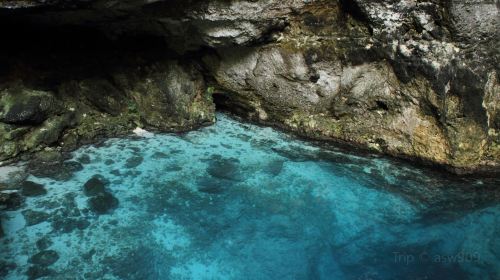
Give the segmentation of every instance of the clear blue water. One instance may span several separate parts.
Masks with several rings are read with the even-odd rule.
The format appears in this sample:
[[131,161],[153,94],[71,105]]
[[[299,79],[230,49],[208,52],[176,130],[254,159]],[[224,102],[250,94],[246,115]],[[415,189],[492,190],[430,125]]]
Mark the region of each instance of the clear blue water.
[[[1,212],[5,236],[0,241],[0,253],[5,279],[26,279],[46,275],[46,279],[500,279],[500,198],[498,180],[455,180],[380,157],[351,155],[332,149],[325,149],[273,130],[243,123],[224,115],[218,115],[217,125],[180,135],[169,134],[146,138],[109,139],[101,145],[83,147],[72,154],[74,161],[89,155],[90,162],[84,161],[84,168],[66,182],[30,176],[28,180],[45,185],[47,195],[27,198],[21,210]],[[85,195],[83,185],[96,174],[106,185],[106,191],[118,199],[118,206],[103,215],[89,210],[89,197]],[[49,214],[39,224],[27,225],[23,213],[27,208]],[[49,263],[35,265],[32,257],[40,252],[49,252],[58,256]]]

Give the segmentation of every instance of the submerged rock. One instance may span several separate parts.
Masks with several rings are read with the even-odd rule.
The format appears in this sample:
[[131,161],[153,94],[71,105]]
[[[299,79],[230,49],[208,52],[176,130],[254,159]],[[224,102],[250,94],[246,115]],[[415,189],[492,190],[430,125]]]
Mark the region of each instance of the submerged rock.
[[108,192],[104,192],[92,197],[88,200],[88,203],[90,210],[99,215],[108,214],[109,214],[115,209],[118,207],[119,203],[118,199]]
[[162,152],[155,152],[152,156],[153,159],[164,159],[168,158],[168,155],[166,153]]
[[105,193],[106,192],[105,187],[106,184],[102,180],[97,177],[94,177],[90,179],[84,184],[84,194],[87,196],[94,196]]
[[121,279],[168,279],[170,275],[171,259],[167,253],[159,248],[142,246],[141,247],[128,250],[120,253],[113,257],[109,257],[104,260],[104,262],[113,272],[113,274]]
[[276,176],[280,174],[282,170],[284,165],[284,161],[282,160],[271,160],[264,168],[264,172],[268,173],[273,176]]
[[62,165],[63,169],[61,172],[73,173],[76,172],[80,171],[84,169],[82,164],[76,161],[65,161]]
[[36,265],[28,268],[26,275],[27,275],[29,280],[34,279],[38,279],[40,278],[49,276],[53,274],[54,272],[53,270],[46,267],[44,266]]
[[240,160],[229,158],[215,158],[210,161],[208,166],[206,170],[209,175],[216,178],[223,179],[232,180],[236,181],[241,180],[241,174],[239,173],[239,169],[238,165]]
[[29,262],[36,265],[45,266],[49,266],[53,264],[58,261],[59,257],[59,255],[56,251],[52,250],[46,250],[38,253],[32,256],[29,260]]
[[83,168],[82,164],[76,161],[65,161],[67,156],[58,151],[44,151],[37,154],[35,158],[28,164],[28,172],[37,177],[55,179],[53,180],[65,181],[69,180],[75,172],[81,171]]
[[170,172],[178,172],[183,170],[183,167],[179,165],[175,164],[170,164],[172,165],[168,165],[164,170]]
[[206,178],[202,178],[197,180],[196,182],[198,187],[198,191],[205,193],[212,194],[220,194],[222,193],[234,183],[233,181],[225,179],[218,179],[210,177]]
[[41,196],[47,194],[47,192],[43,185],[30,181],[24,181],[21,185],[21,191],[22,195],[30,197],[35,196]]
[[91,163],[91,159],[89,155],[84,154],[80,156],[79,156],[77,160],[79,160],[77,161],[83,164],[87,164]]
[[57,232],[68,233],[72,232],[75,230],[82,230],[87,228],[90,224],[90,222],[85,218],[79,218],[60,216],[56,216],[52,221],[52,226],[53,230]]
[[16,210],[20,208],[23,202],[23,197],[17,192],[11,192],[7,193],[0,193],[0,210]]
[[42,238],[38,240],[37,239],[36,245],[38,249],[42,251],[48,249],[53,243],[51,239],[47,236],[46,236]]
[[143,161],[144,160],[142,156],[135,156],[128,159],[127,160],[125,164],[125,167],[128,168],[134,168],[140,165]]
[[76,202],[75,199],[77,195],[76,193],[67,193],[64,197],[60,203],[59,208],[53,212],[51,218],[51,222],[53,230],[57,232],[68,233],[78,229],[81,230],[86,228],[91,224],[86,217],[87,208],[80,211]]
[[[3,260],[0,260],[0,277],[6,277],[9,273],[11,271],[15,269],[16,269],[17,265],[15,263],[11,263]],[[1,227],[0,230],[1,232]]]
[[28,209],[22,212],[23,215],[27,226],[31,226],[34,225],[47,221],[50,216],[50,215],[44,212],[36,211]]

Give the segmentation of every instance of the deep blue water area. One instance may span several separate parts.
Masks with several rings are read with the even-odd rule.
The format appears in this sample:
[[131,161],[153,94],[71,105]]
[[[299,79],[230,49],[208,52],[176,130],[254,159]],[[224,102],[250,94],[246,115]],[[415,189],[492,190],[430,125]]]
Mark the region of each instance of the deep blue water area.
[[373,279],[500,279],[500,183],[494,179],[454,179],[381,157],[352,155],[339,150],[322,148],[274,130],[240,122],[220,113],[216,125],[184,134],[158,134],[150,138],[133,137],[108,140],[101,144],[83,147],[73,153],[68,161],[84,168],[75,168],[71,176],[29,176],[25,200],[20,208],[1,212],[4,237],[0,239],[0,279],[24,279],[42,277],[48,279]]

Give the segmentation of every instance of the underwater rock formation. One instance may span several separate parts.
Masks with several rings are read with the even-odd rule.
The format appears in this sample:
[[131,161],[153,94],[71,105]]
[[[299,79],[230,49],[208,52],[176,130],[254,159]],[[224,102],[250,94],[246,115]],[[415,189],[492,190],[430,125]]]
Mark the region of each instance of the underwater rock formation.
[[[458,279],[498,279],[500,275],[499,251],[500,178],[465,178],[414,166],[385,157],[348,154],[340,149],[324,148],[308,141],[302,141],[273,129],[243,122],[219,112],[216,125],[185,133],[158,134],[152,138],[112,138],[96,145],[86,145],[69,154],[71,161],[87,157],[84,168],[66,181],[29,176],[31,182],[45,185],[47,195],[26,198],[18,209],[2,212],[4,236],[0,241],[0,279],[35,278],[45,276],[49,279],[73,279],[76,274],[89,279],[365,279],[372,275],[376,279]],[[468,258],[468,261],[432,261],[419,255]],[[123,169],[124,162],[139,155],[143,158],[141,164],[131,169]],[[399,261],[395,251],[407,256],[418,256],[411,262]]]
[[0,7],[1,22],[7,38],[0,60],[6,67],[0,71],[0,160],[10,159],[27,152],[37,151],[49,146],[71,149],[99,138],[127,134],[137,127],[166,131],[188,130],[214,122],[214,105],[256,122],[277,126],[310,138],[336,142],[422,162],[439,164],[456,173],[483,172],[498,172],[500,168],[500,33],[499,0],[405,1],[342,0],[230,1],[213,0],[115,1],[101,0],[55,1],[2,1]]

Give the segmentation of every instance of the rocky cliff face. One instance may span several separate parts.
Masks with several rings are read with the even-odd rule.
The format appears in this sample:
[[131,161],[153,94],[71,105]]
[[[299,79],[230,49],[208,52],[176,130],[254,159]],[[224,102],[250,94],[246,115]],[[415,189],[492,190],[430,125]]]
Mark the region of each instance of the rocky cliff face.
[[273,0],[251,1],[233,0],[181,1],[175,0],[153,1],[1,1],[0,17],[9,39],[0,59],[6,67],[0,71],[1,98],[0,103],[0,158],[5,159],[49,146],[71,147],[98,137],[123,133],[138,125],[167,131],[189,129],[214,121],[213,101],[221,108],[260,123],[278,126],[310,138],[330,140],[401,157],[440,164],[455,172],[498,171],[500,167],[500,33],[500,1],[484,0],[413,1],[379,0]]

